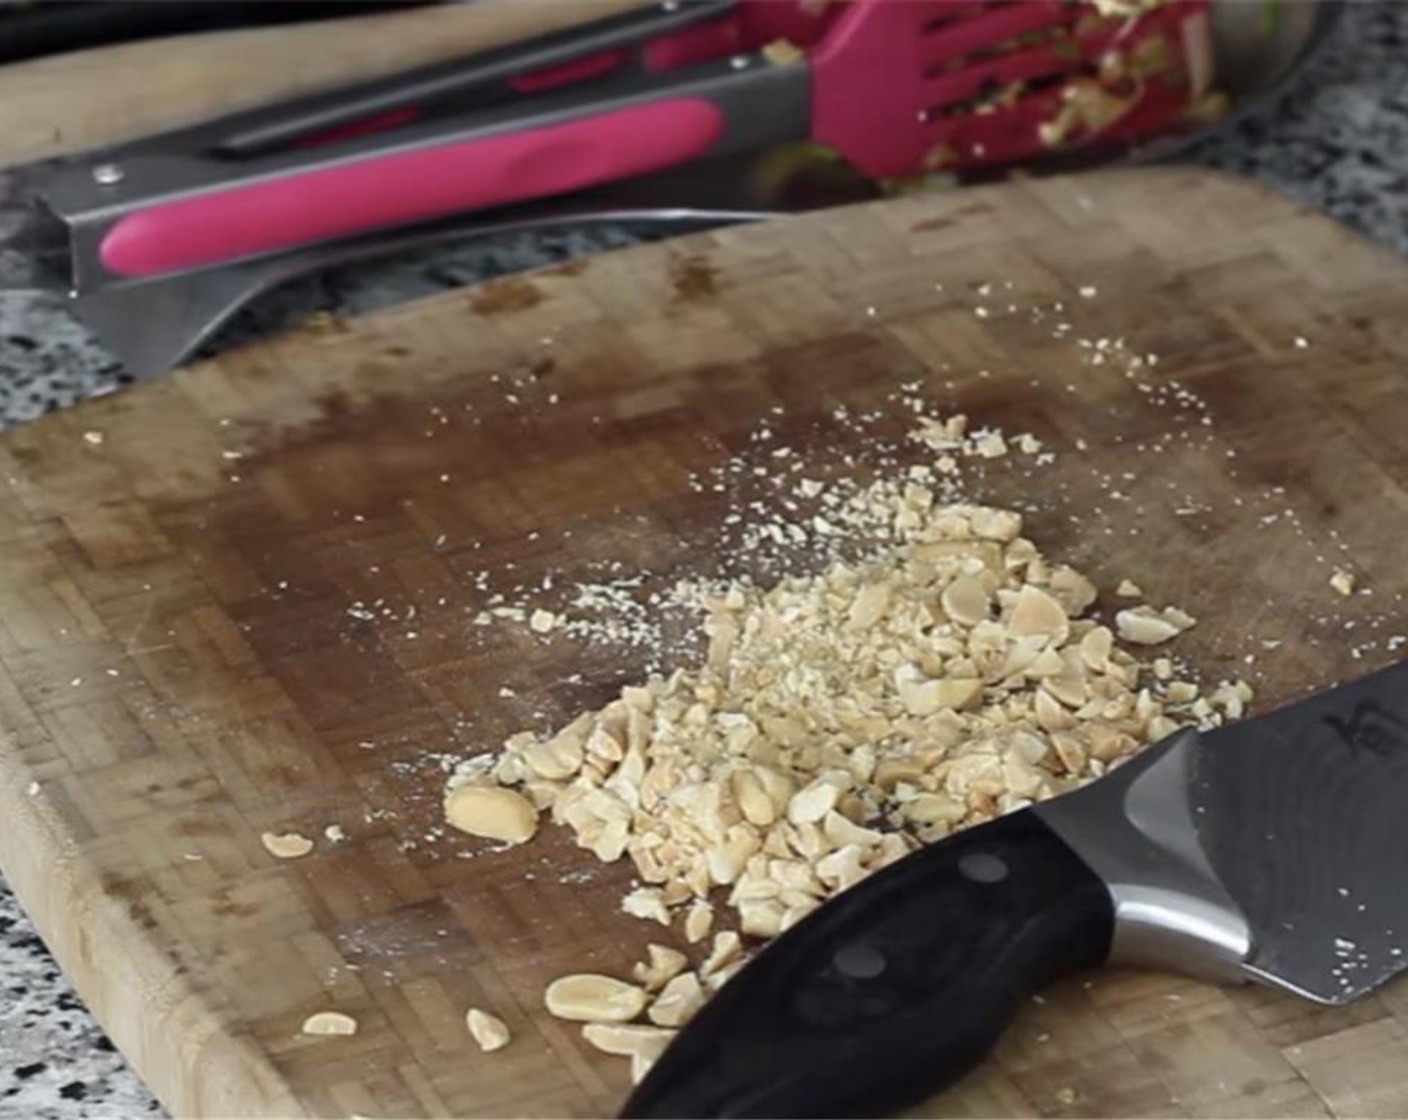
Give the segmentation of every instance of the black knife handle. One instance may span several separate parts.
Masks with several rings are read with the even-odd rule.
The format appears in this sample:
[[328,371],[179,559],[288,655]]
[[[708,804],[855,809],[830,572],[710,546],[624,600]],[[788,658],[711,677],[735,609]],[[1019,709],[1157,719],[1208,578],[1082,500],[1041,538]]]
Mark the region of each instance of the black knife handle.
[[872,876],[817,910],[765,949],[721,989],[677,1038],[627,1102],[624,1117],[828,1117],[876,1115],[901,1109],[957,1081],[989,1052],[1025,997],[1060,975],[1104,963],[1113,934],[1113,903],[1104,882],[1031,810],[1021,810],[923,848]]

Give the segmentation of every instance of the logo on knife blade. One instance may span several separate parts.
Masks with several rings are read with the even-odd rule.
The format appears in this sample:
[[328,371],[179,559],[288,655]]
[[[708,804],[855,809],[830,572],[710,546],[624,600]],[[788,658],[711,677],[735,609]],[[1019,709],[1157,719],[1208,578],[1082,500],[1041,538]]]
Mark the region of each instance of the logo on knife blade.
[[1363,700],[1356,704],[1348,718],[1337,716],[1326,716],[1325,720],[1351,749],[1367,751],[1385,759],[1408,748],[1408,722],[1383,707],[1376,700]]

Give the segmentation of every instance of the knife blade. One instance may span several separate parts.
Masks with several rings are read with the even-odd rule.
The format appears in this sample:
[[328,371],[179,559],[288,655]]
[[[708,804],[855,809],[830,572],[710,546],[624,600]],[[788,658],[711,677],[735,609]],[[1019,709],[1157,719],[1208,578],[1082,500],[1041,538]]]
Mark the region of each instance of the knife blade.
[[1110,962],[1173,970],[1224,982],[1259,981],[1323,1004],[1343,1004],[1386,982],[1408,963],[1408,830],[1399,823],[1408,807],[1408,661],[1263,716],[1209,732],[1181,731],[1082,789],[948,837],[897,862],[830,901],[772,943],[723,987],[671,1044],[625,1105],[626,1117],[874,1116],[906,1107],[960,1079],[985,1057],[1023,1000],[1058,976]]

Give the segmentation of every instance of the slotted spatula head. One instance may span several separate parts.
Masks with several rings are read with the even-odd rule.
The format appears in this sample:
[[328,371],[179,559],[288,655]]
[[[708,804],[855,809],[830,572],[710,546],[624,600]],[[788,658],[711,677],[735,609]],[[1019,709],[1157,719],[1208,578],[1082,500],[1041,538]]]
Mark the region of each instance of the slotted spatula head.
[[1133,141],[1168,128],[1209,85],[1207,0],[1168,0],[1164,3],[1093,3],[1074,0],[851,0],[809,59],[813,73],[813,138],[836,148],[864,173],[876,178],[1029,160],[1077,145]]

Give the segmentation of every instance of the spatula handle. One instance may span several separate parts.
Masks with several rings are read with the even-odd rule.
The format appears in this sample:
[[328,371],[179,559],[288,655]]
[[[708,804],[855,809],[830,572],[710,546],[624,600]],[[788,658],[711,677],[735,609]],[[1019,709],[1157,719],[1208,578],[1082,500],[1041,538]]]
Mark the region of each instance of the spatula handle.
[[666,168],[707,154],[725,131],[723,114],[703,98],[677,98],[618,110],[535,129],[456,141],[230,188],[154,206],[119,219],[101,243],[100,258],[109,272],[126,277],[146,277],[280,252],[313,243],[552,195]]
[[1025,997],[1057,976],[1101,964],[1107,957],[1113,930],[1113,904],[1104,883],[1034,812],[1022,810],[924,848],[855,886],[789,930],[727,983],[666,1052],[626,1105],[625,1117],[800,1117],[874,1115],[906,1106],[956,1081],[988,1053]]
[[[145,278],[275,254],[308,245],[559,195],[670,168],[701,158],[754,150],[805,137],[809,90],[805,66],[774,66],[759,55],[705,64],[667,75],[642,75],[554,95],[421,124],[409,123],[404,134],[393,129],[370,153],[347,152],[335,144],[248,161],[186,160],[211,182],[169,187],[168,199],[133,205],[102,233],[96,255],[107,272],[122,278]],[[128,180],[159,172],[161,167],[128,160]],[[113,205],[120,205],[122,187],[117,187]]]

